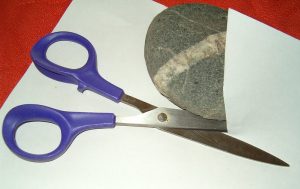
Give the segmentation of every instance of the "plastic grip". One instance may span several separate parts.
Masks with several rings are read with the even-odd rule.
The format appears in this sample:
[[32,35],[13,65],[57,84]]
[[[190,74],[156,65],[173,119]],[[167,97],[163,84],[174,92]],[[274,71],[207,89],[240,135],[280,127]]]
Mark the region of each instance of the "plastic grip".
[[[78,89],[81,93],[85,90],[90,90],[106,97],[116,102],[120,102],[123,95],[124,95],[124,91],[120,88],[114,85],[101,77],[97,70],[97,58],[95,50],[92,44],[85,38],[77,34],[70,32],[56,32],[47,35],[38,41],[33,47],[31,51],[31,57],[38,70],[45,75],[53,79],[64,82],[73,84],[78,85]],[[71,41],[79,44],[83,46],[88,52],[88,59],[85,65],[80,68],[76,69],[72,69],[63,67],[56,64],[47,59],[46,53],[50,45],[59,41]]]
[[[4,120],[3,125],[3,129],[2,131],[4,140],[10,150],[20,157],[26,160],[37,162],[44,162],[53,160],[57,158],[63,154],[68,148],[77,135],[84,131],[92,129],[113,128],[115,127],[115,115],[111,113],[97,113],[75,112],[69,112],[58,110],[44,106],[31,104],[24,105],[18,106],[8,112]],[[58,125],[61,131],[61,140],[59,146],[54,150],[48,153],[44,154],[33,154],[26,152],[19,148],[15,138],[18,127],[27,122],[36,122],[41,121],[50,122],[54,124]]]

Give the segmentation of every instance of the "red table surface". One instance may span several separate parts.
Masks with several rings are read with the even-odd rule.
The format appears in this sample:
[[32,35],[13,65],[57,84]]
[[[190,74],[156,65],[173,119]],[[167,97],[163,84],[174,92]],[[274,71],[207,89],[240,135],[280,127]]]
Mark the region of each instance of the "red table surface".
[[[25,0],[21,1],[15,0],[9,1],[0,1],[0,61],[0,108],[10,93],[26,71],[31,62],[29,53],[31,48],[36,41],[47,33],[51,32],[71,2],[71,0],[47,0],[33,1]],[[229,0],[225,1],[219,0],[157,0],[155,1],[169,7],[170,6],[186,3],[206,3],[226,9],[231,8],[236,10],[269,25],[298,39],[300,39],[300,0],[291,0],[287,1],[281,0]]]

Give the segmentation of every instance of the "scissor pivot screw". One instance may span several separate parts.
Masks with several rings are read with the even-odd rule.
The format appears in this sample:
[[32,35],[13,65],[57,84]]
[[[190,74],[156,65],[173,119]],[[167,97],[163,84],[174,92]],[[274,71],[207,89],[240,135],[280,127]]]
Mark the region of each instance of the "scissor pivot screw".
[[167,114],[163,113],[160,113],[160,115],[159,113],[157,117],[160,122],[164,122],[168,120],[168,118]]

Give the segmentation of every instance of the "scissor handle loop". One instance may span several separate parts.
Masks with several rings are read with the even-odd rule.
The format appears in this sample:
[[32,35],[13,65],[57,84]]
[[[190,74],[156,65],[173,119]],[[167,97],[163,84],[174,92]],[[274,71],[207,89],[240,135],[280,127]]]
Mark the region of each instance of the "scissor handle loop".
[[[35,65],[54,73],[59,74],[64,76],[61,81],[77,84],[76,83],[75,77],[72,75],[82,69],[95,70],[96,72],[97,67],[96,63],[97,59],[95,50],[92,44],[85,38],[75,33],[69,32],[54,32],[56,33],[51,33],[45,36],[36,43],[32,48],[31,53],[31,57]],[[49,47],[53,44],[59,41],[71,41],[81,45],[87,50],[88,54],[88,58],[86,63],[80,68],[74,69],[68,68],[58,65],[54,63],[48,59],[46,54]],[[53,78],[56,79],[58,78]]]
[[[33,47],[31,51],[31,57],[38,70],[47,76],[53,79],[64,82],[73,84],[78,85],[78,89],[81,93],[85,90],[90,90],[102,95],[116,102],[120,101],[124,93],[123,90],[109,82],[100,76],[97,70],[97,58],[95,50],[93,46],[87,39],[82,36],[75,33],[69,32],[57,32],[49,34],[44,37],[37,42]],[[64,67],[56,64],[49,60],[46,55],[48,48],[54,43],[59,41],[71,41],[81,45],[88,51],[88,57],[87,61],[81,68],[73,69]]]
[[[28,104],[24,104],[26,105],[21,105],[14,108],[9,111],[4,119],[2,131],[4,140],[10,150],[20,157],[26,160],[37,162],[44,162],[53,160],[57,158],[63,154],[68,148],[77,135],[84,131],[91,129],[106,128],[113,128],[115,125],[115,115],[111,113],[97,113],[75,112],[69,112],[58,110],[44,106],[40,105]],[[17,130],[20,126],[27,122],[50,122],[56,125],[60,128],[61,134],[61,140],[57,148],[50,152],[45,154],[33,154],[25,151],[20,148],[17,143],[16,138],[15,139]]]

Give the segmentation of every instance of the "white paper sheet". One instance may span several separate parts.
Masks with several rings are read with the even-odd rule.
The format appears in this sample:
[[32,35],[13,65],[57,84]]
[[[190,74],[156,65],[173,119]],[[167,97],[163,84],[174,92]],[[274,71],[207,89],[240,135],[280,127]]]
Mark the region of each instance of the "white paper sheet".
[[[133,128],[129,127],[88,131],[77,137],[66,153],[57,160],[47,163],[33,163],[22,160],[9,151],[1,138],[0,143],[0,188],[73,188],[180,188],[297,188],[300,173],[299,158],[299,112],[298,108],[300,104],[299,98],[300,90],[298,83],[300,77],[297,73],[300,68],[298,61],[300,45],[299,41],[234,11],[229,11],[229,17],[226,52],[225,83],[224,87],[229,134],[259,147],[287,161],[292,167],[286,168],[260,163],[242,158],[153,129]],[[165,8],[157,3],[145,0],[117,1],[95,1],[73,1],[54,31],[70,31],[78,33],[89,39],[96,49],[98,56],[98,69],[102,76],[116,85],[124,89],[126,93],[156,105],[177,108],[157,92],[148,75],[143,56],[145,35],[153,17]],[[12,107],[27,103],[41,104],[69,111],[104,112],[113,112],[118,115],[132,115],[140,112],[123,104],[117,104],[91,92],[78,93],[75,86],[58,82],[45,77],[32,65],[9,97],[0,112],[0,122]],[[44,147],[48,149],[53,148],[59,139],[58,135],[59,131],[50,125],[41,128],[37,123],[21,129],[19,141],[24,148],[38,152]],[[49,53],[49,57],[66,66],[70,66],[76,61],[84,59],[84,51],[77,46],[57,44]]]

